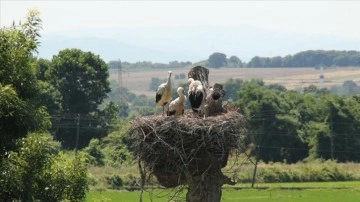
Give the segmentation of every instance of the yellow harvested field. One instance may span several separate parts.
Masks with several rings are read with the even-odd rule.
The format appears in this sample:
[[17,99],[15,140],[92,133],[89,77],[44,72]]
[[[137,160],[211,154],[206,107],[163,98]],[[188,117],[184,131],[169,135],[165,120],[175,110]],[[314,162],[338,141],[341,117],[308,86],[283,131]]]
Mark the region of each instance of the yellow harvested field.
[[[275,83],[283,85],[288,89],[297,89],[306,87],[312,84],[320,87],[320,71],[313,68],[220,68],[218,69],[210,69],[209,80],[210,85],[214,83],[224,83],[230,78],[247,80],[256,79],[262,79],[267,84],[271,84]],[[163,79],[167,79],[167,70],[148,70],[150,71],[136,72],[126,72],[122,74],[122,85],[127,88],[132,92],[136,94],[144,94],[149,96],[153,96],[154,92],[149,90],[149,85],[153,77]],[[323,70],[324,78],[323,87],[329,88],[335,85],[342,85],[343,82],[347,80],[352,80],[360,86],[360,68],[332,68]],[[173,74],[172,80],[176,88],[178,82],[187,82],[187,79],[175,80],[173,75],[181,74],[185,74],[187,78],[188,69],[177,69],[172,70]],[[113,71],[110,76],[110,80],[116,80],[120,78],[117,71]]]

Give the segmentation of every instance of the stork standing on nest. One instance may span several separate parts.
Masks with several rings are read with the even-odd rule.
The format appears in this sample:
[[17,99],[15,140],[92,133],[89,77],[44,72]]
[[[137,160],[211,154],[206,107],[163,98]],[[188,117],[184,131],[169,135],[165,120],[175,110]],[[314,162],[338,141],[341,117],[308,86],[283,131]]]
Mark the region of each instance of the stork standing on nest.
[[188,95],[189,100],[192,108],[194,112],[198,112],[200,114],[202,111],[205,103],[206,93],[204,88],[202,84],[199,80],[194,80],[193,78],[189,78],[188,81],[189,86]]
[[168,77],[167,82],[160,84],[156,92],[156,105],[158,106],[162,106],[163,108],[163,116],[165,111],[165,106],[168,106],[171,100],[172,100],[171,83],[170,79],[171,79],[172,72],[170,71],[168,71]]
[[221,84],[215,83],[214,85],[209,87],[206,99],[206,103],[204,107],[204,115],[206,116],[213,115],[224,112],[224,110],[222,104],[223,97],[226,95],[225,90],[223,90],[223,86]]
[[175,116],[179,116],[184,114],[184,106],[186,99],[184,88],[180,87],[178,87],[177,92],[179,96],[179,97],[174,100],[170,102],[169,106],[169,110],[167,111],[167,115],[170,116],[174,115]]

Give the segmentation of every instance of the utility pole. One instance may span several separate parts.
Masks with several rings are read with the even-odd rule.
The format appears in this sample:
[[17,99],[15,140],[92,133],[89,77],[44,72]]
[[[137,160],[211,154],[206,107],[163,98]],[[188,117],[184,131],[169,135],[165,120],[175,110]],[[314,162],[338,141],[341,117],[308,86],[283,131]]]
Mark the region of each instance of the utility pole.
[[78,147],[79,135],[79,126],[80,118],[80,114],[77,114],[77,119],[76,117],[77,124],[76,122],[77,126],[76,141],[75,154],[77,154]]
[[118,82],[118,83],[121,89],[123,87],[122,82],[122,68],[121,61],[119,58],[118,63],[118,80],[117,78]]
[[323,71],[323,66],[321,66],[320,69],[320,77],[319,75],[320,83],[320,89],[324,88],[324,77],[325,79]]
[[256,177],[257,167],[259,159],[259,157],[258,159],[260,147],[258,144],[256,147],[256,158],[254,170],[253,174],[252,183],[251,187],[254,188],[255,181]]
[[256,147],[256,154],[255,158],[256,158],[253,176],[252,183],[251,187],[254,188],[254,186],[256,178],[257,167],[260,155],[260,146],[262,143],[262,136],[264,133],[264,117],[262,120],[261,133],[259,138],[258,136],[258,140]]
[[333,134],[334,136],[333,127],[333,115],[331,112],[330,128],[330,138],[331,154],[331,159],[334,160],[334,145]]

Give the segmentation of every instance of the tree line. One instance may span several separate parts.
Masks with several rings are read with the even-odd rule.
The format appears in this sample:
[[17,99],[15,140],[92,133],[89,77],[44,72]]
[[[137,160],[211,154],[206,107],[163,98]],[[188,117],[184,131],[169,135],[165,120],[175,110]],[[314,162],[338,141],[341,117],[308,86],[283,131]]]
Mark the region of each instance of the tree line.
[[242,61],[236,56],[232,56],[227,58],[226,54],[222,53],[214,53],[210,55],[207,61],[207,66],[215,68],[224,67],[247,67],[251,68],[264,67],[295,67],[312,67],[316,68],[323,67],[360,67],[360,52],[352,50],[352,51],[321,50],[308,50],[297,53],[293,55],[287,55],[283,57],[279,56],[273,57],[262,57],[256,56],[251,59],[248,63]]
[[172,69],[181,68],[192,65],[193,64],[189,61],[184,62],[182,61],[171,61],[167,64],[163,63],[154,63],[150,61],[140,61],[133,63],[132,63],[125,61],[117,60],[112,60],[108,62],[108,65],[110,69],[119,69],[119,68],[123,71],[129,71],[148,69]]
[[[214,68],[228,67],[237,68],[246,67],[251,68],[268,67],[266,68],[281,67],[311,67],[315,68],[324,67],[360,67],[360,52],[354,50],[348,51],[326,50],[307,50],[291,55],[271,57],[265,57],[255,56],[248,62],[244,62],[238,57],[233,55],[229,57],[225,53],[216,52],[210,55],[202,64],[207,67]],[[183,62],[173,61],[168,64],[147,62],[146,61],[133,63],[117,61],[109,61],[109,67],[115,69],[121,67],[125,70],[132,70],[148,68],[152,68],[157,69],[162,68],[166,68],[170,69],[186,67],[193,64],[190,62]]]
[[307,50],[309,51],[304,51],[297,53],[293,55],[288,55],[284,57],[276,56],[278,57],[261,57],[257,56],[251,59],[247,65],[249,67],[322,67],[341,67],[356,66],[360,66],[360,52],[352,50],[353,51],[344,51],[328,50],[330,51],[322,50]]

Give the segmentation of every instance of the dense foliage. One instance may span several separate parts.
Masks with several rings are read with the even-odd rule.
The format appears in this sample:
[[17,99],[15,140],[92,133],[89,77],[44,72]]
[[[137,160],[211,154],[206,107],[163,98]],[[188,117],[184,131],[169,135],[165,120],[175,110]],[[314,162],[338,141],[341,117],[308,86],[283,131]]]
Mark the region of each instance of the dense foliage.
[[360,146],[359,142],[360,122],[360,99],[359,95],[345,96],[331,94],[327,91],[319,90],[313,86],[309,90],[305,89],[304,93],[300,93],[276,88],[272,90],[272,86],[266,86],[261,82],[253,81],[243,83],[238,92],[240,98],[235,102],[243,111],[249,119],[248,124],[248,134],[250,139],[257,145],[256,154],[258,158],[266,162],[285,162],[292,163],[309,158],[335,159],[342,162],[351,161],[360,161],[360,154],[356,149]]
[[127,121],[123,120],[118,123],[118,129],[112,132],[105,137],[101,139],[92,139],[90,142],[88,147],[84,148],[84,152],[88,154],[90,164],[97,166],[102,166],[104,165],[114,167],[119,167],[123,164],[129,163],[134,160],[132,155],[130,151],[131,149],[131,144],[129,135],[127,134],[131,124]]
[[208,59],[208,65],[209,67],[218,68],[224,66],[226,66],[227,63],[226,59],[226,55],[223,53],[216,52],[216,53],[211,54]]
[[106,93],[110,92],[108,77],[109,77],[108,68],[105,62],[97,56],[90,52],[84,52],[79,49],[66,49],[59,52],[59,54],[53,57],[51,66],[46,72],[46,76],[50,83],[56,87],[60,92],[63,98],[62,106],[65,113],[73,113],[88,114],[97,110],[97,106],[102,103],[103,99],[106,98]]
[[91,138],[99,138],[107,135],[109,123],[115,118],[112,111],[119,111],[115,105],[111,104],[105,106],[103,111],[97,109],[103,102],[110,90],[110,85],[108,79],[109,73],[107,64],[98,56],[90,52],[85,52],[79,49],[66,49],[61,51],[49,61],[41,59],[37,60],[38,73],[39,79],[43,79],[43,84],[47,91],[41,91],[40,98],[43,98],[42,102],[52,114],[53,133],[57,140],[61,141],[64,148],[81,148],[86,146],[89,142]]
[[50,64],[44,60],[38,63],[34,57],[38,44],[39,31],[42,25],[38,10],[30,10],[25,23],[0,29],[0,147],[0,197],[2,201],[83,201],[87,188],[87,170],[85,160],[80,154],[73,158],[60,152],[60,143],[53,141],[53,137],[48,134],[51,125],[49,112],[61,111],[63,100],[57,88],[44,80],[44,73]]
[[15,200],[26,201],[61,201],[66,199],[72,201],[81,201],[84,199],[88,184],[87,177],[87,170],[84,158],[79,155],[73,158],[60,152],[60,143],[52,141],[52,136],[46,134],[31,134],[26,138],[18,139],[18,149],[8,153],[8,158],[3,159],[0,165],[1,170],[0,177],[0,198],[5,201],[11,201]]
[[35,10],[30,11],[25,23],[18,25],[14,25],[8,28],[4,27],[0,29],[0,126],[0,154],[7,150],[14,149],[16,139],[26,136],[27,133],[33,131],[43,131],[49,128],[50,124],[49,120],[49,116],[45,108],[37,105],[38,97],[41,88],[36,77],[36,66],[32,56],[37,48],[37,39],[41,25],[41,19],[38,17],[39,13]]

